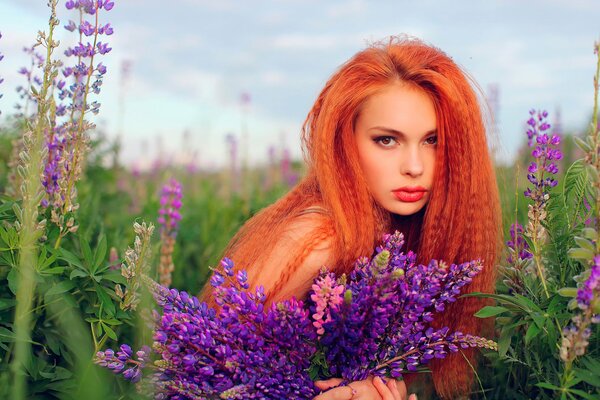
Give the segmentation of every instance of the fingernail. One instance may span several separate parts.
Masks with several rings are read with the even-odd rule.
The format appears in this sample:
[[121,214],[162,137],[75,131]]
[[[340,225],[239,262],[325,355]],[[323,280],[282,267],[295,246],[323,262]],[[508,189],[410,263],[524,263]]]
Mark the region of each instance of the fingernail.
[[398,390],[398,383],[395,379],[391,380],[393,381],[393,385],[396,390]]

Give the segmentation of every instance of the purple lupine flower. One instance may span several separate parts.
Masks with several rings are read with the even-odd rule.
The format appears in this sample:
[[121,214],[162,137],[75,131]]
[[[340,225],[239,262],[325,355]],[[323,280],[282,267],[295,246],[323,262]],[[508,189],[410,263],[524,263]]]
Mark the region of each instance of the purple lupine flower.
[[[451,333],[447,327],[436,329],[430,327],[434,313],[443,311],[446,303],[455,302],[462,287],[471,282],[473,277],[483,268],[479,261],[448,265],[434,260],[427,265],[416,265],[416,255],[412,252],[404,253],[400,251],[404,242],[402,234],[397,232],[392,235],[386,235],[384,244],[376,249],[376,255],[371,259],[359,259],[349,277],[341,280],[338,284],[346,280],[342,304],[329,303],[327,312],[331,315],[331,320],[323,324],[324,333],[320,335],[320,345],[326,349],[325,356],[331,374],[342,377],[349,381],[366,379],[369,375],[400,377],[405,371],[414,371],[434,358],[444,358],[450,353],[457,352],[460,347],[484,347],[495,348],[495,343],[478,337],[457,332]],[[318,309],[316,304],[310,304],[311,312]]]
[[547,199],[545,196],[549,187],[553,187],[557,185],[556,179],[552,175],[558,174],[558,167],[556,162],[562,158],[562,153],[557,147],[560,143],[560,137],[556,134],[548,134],[551,126],[546,120],[548,116],[547,111],[539,111],[531,110],[529,119],[527,122],[528,127],[527,132],[529,146],[535,146],[531,154],[535,160],[529,165],[527,178],[534,187],[526,189],[525,196],[529,197],[536,203],[544,204]]
[[123,344],[117,353],[110,349],[97,352],[95,359],[96,363],[111,370],[116,374],[122,374],[124,378],[134,383],[139,381],[142,376],[142,370],[150,360],[151,349],[147,346],[143,346],[140,350],[136,352],[136,356],[134,357],[131,347],[127,344]]
[[[61,221],[67,221],[71,219],[61,217],[77,209],[75,183],[81,176],[86,138],[83,134],[85,130],[89,129],[90,125],[80,114],[89,111],[97,115],[100,105],[97,101],[89,101],[88,92],[99,94],[106,68],[97,58],[98,52],[90,42],[79,42],[74,46],[66,49],[65,56],[74,58],[72,64],[66,63],[62,70],[63,79],[59,79],[55,82],[58,98],[55,115],[60,119],[53,122],[52,127],[47,134],[48,157],[45,161],[43,184],[46,190],[46,197],[42,202],[42,206],[53,206],[53,222],[62,226]],[[66,8],[94,15],[94,19],[88,20],[81,14],[78,19],[79,24],[71,20],[64,26],[67,31],[77,32],[95,43],[98,36],[106,34],[106,26],[99,32],[99,18],[97,14],[101,2],[90,0],[70,0],[65,3]],[[61,226],[61,235],[67,230]],[[76,226],[71,226],[67,229],[76,229]]]
[[[66,65],[62,71],[65,78],[72,77],[74,81],[72,85],[61,87],[59,94],[60,99],[70,99],[72,103],[67,106],[70,111],[77,111],[83,109],[84,112],[91,109],[93,113],[98,113],[99,103],[83,104],[83,98],[88,88],[86,83],[91,81],[90,87],[95,94],[99,93],[101,84],[106,71],[106,67],[101,62],[95,65],[91,64],[91,59],[99,54],[104,55],[111,50],[107,43],[99,42],[95,46],[89,42],[79,42],[74,46],[66,49],[64,54],[68,57],[76,57],[79,61],[74,65]],[[109,23],[102,25],[98,23],[98,17],[91,20],[82,19],[78,26],[74,21],[70,21],[64,28],[72,33],[76,29],[82,34],[95,40],[100,36],[107,36],[113,34],[113,29]],[[96,16],[100,9],[108,11],[113,7],[107,7],[107,2],[88,0],[79,0],[77,1],[67,1],[65,5],[67,9],[77,9],[87,14]],[[95,79],[90,80],[93,74]]]
[[29,104],[31,103],[35,104],[36,100],[31,92],[31,88],[34,87],[39,93],[41,90],[41,79],[34,72],[35,68],[41,67],[44,63],[45,59],[43,55],[36,51],[35,46],[23,47],[22,51],[30,56],[30,63],[29,67],[21,67],[18,71],[19,74],[24,76],[27,80],[26,84],[17,86],[16,90],[19,95],[19,98],[25,102],[24,106],[17,104],[16,107],[18,110],[23,109],[22,115],[28,118]]
[[590,325],[600,323],[600,314],[597,313],[598,301],[600,298],[600,255],[596,255],[593,260],[593,264],[588,272],[589,276],[578,288],[576,300],[580,313],[575,315],[571,320],[571,323],[563,329],[563,334],[560,352],[561,359],[566,362],[571,362],[577,357],[584,355],[587,348],[592,331]]
[[180,209],[182,205],[182,185],[175,179],[171,179],[168,183],[163,186],[161,193],[159,215],[158,221],[161,226],[161,232],[163,231],[168,235],[174,237],[177,232],[178,224],[181,219]]
[[160,284],[167,287],[171,285],[172,280],[171,275],[175,268],[172,257],[174,250],[176,233],[177,235],[178,224],[181,219],[180,209],[182,204],[181,200],[182,196],[181,184],[175,179],[171,179],[162,189],[158,221],[161,226],[161,239],[160,262],[158,268]]
[[[515,224],[511,224],[510,231],[510,240],[506,242],[508,248],[513,250],[514,254],[518,256],[518,260],[524,260],[532,258],[528,243],[523,236],[524,232],[523,226],[518,223],[513,223]],[[509,253],[507,260],[508,264],[514,264],[517,260],[513,259],[513,255]]]
[[594,262],[590,270],[590,275],[588,278],[578,290],[577,295],[577,301],[578,307],[582,310],[586,310],[590,305],[593,299],[597,296],[600,291],[600,255],[598,255],[594,258]]
[[[399,377],[404,371],[413,371],[433,358],[443,358],[461,348],[476,347],[496,348],[495,343],[479,337],[429,326],[435,312],[443,311],[445,304],[456,301],[461,289],[482,269],[481,263],[476,261],[456,265],[433,261],[426,266],[416,264],[415,253],[402,254],[403,236],[399,232],[386,236],[372,259],[360,258],[349,277],[338,277],[324,269],[315,281],[306,306],[294,298],[265,307],[265,294],[262,285],[250,291],[245,271],[235,271],[232,260],[225,258],[214,268],[211,283],[218,311],[186,293],[164,287],[144,277],[163,313],[153,312],[155,322],[153,350],[159,357],[152,366],[155,372],[151,379],[156,384],[157,398],[305,399],[314,397],[318,392],[312,381],[315,364],[311,360],[326,360],[330,372],[349,380],[363,379],[370,375]],[[141,369],[132,364],[132,348],[122,346],[119,352],[108,350],[98,353],[95,362],[123,375],[127,379],[140,379]]]

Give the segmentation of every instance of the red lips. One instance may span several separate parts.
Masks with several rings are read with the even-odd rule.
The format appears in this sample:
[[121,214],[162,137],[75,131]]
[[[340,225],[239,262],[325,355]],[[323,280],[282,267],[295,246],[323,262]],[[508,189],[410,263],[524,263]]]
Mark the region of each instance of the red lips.
[[427,190],[420,186],[407,186],[396,189],[392,191],[395,197],[399,200],[403,202],[415,202],[421,200]]

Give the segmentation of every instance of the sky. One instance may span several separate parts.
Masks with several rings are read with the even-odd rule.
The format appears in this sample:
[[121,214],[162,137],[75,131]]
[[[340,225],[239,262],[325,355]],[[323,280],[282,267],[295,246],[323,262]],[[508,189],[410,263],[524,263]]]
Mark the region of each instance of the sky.
[[[95,99],[102,104],[99,115],[91,118],[109,138],[121,137],[123,163],[145,168],[158,158],[184,163],[194,160],[200,167],[214,168],[228,163],[227,135],[234,135],[245,149],[239,152],[252,164],[265,162],[270,146],[279,154],[287,147],[294,158],[301,158],[300,133],[302,123],[324,84],[342,63],[374,41],[401,34],[415,36],[445,51],[474,79],[496,107],[497,132],[491,139],[498,160],[508,162],[513,158],[525,135],[523,125],[531,108],[547,109],[553,122],[559,114],[564,131],[582,131],[587,124],[593,103],[592,79],[595,69],[593,42],[600,39],[600,0],[488,0],[484,1],[450,0],[346,0],[245,0],[115,0],[115,8],[100,15],[101,21],[112,23],[115,33],[108,38],[112,51],[101,60],[108,67],[101,93]],[[45,0],[0,0],[0,52],[6,56],[0,63],[0,76],[6,80],[0,86],[0,108],[5,116],[14,112],[14,104],[19,101],[15,88],[25,81],[16,71],[31,62],[21,48],[34,44],[37,30],[47,30],[48,10]],[[58,16],[62,26],[75,17],[60,0]],[[73,41],[75,35],[61,28],[57,37],[66,44]],[[250,95],[250,102],[240,101],[243,93]],[[124,63],[129,65],[127,74],[122,72]]]

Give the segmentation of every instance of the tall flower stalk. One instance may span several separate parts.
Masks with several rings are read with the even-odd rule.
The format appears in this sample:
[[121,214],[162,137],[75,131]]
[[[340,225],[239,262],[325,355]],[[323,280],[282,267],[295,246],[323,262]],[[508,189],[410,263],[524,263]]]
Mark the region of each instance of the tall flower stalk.
[[56,10],[57,0],[51,0],[49,4],[51,11],[48,35],[43,32],[39,32],[36,45],[46,48],[46,61],[44,67],[43,79],[41,91],[32,93],[37,103],[37,112],[36,117],[32,125],[28,125],[23,138],[25,149],[20,155],[21,162],[17,170],[23,180],[20,189],[22,200],[22,208],[15,206],[15,212],[18,218],[17,225],[19,232],[19,238],[20,250],[18,268],[19,276],[19,288],[16,295],[17,301],[15,313],[14,330],[17,338],[12,366],[13,377],[12,388],[12,398],[19,400],[25,397],[25,375],[20,371],[26,364],[30,352],[31,334],[30,330],[31,318],[31,308],[35,286],[35,267],[37,263],[38,247],[37,243],[44,231],[46,221],[38,222],[39,213],[38,208],[43,195],[43,190],[40,179],[43,169],[42,161],[47,151],[44,147],[44,135],[49,127],[48,114],[50,110],[51,102],[48,97],[53,80],[57,75],[58,62],[52,61],[51,57],[54,49],[58,46],[58,42],[53,39],[54,31],[59,22],[56,16]]
[[[49,137],[48,146],[52,150],[47,161],[46,180],[55,184],[46,186],[52,211],[52,222],[59,226],[60,231],[55,244],[55,249],[59,246],[61,239],[68,233],[78,229],[72,214],[79,208],[75,184],[81,178],[88,140],[85,132],[95,126],[84,119],[87,112],[98,113],[100,105],[97,101],[89,103],[88,97],[90,93],[99,94],[103,79],[108,69],[101,62],[97,63],[97,57],[112,51],[107,43],[100,41],[101,36],[113,35],[113,29],[110,23],[100,24],[100,10],[109,11],[115,6],[113,0],[70,0],[65,3],[66,9],[79,11],[79,23],[70,20],[65,29],[72,32],[77,30],[79,34],[79,41],[77,45],[66,49],[65,55],[76,60],[74,64],[63,68],[62,73],[65,78],[73,79],[70,85],[61,80],[57,85],[59,100],[68,100],[67,104],[62,104],[57,107],[57,115],[66,117],[66,121],[56,127]],[[85,18],[90,15],[92,23]],[[90,38],[93,42],[86,41],[85,38]]]
[[167,287],[171,285],[172,279],[172,273],[174,270],[173,255],[179,223],[181,219],[180,209],[182,204],[181,200],[182,196],[182,188],[180,183],[176,179],[171,179],[162,189],[158,221],[160,225],[161,239],[160,261],[158,269],[159,279],[160,284]]
[[563,329],[560,351],[560,358],[566,364],[561,379],[561,388],[569,387],[570,382],[574,379],[573,365],[577,358],[584,355],[592,332],[590,325],[600,323],[600,242],[599,238],[600,226],[600,130],[598,124],[598,105],[600,70],[600,42],[594,42],[594,53],[597,58],[596,71],[593,79],[594,91],[594,103],[591,123],[588,136],[585,140],[576,138],[577,145],[586,152],[585,161],[594,188],[595,202],[594,216],[596,223],[595,229],[590,227],[583,229],[584,238],[575,238],[579,247],[572,248],[568,253],[573,257],[590,266],[582,275],[583,279],[576,291],[569,288],[561,289],[566,292],[575,292],[577,296],[573,301],[579,311],[571,320],[571,324]]
[[114,291],[121,300],[120,308],[124,310],[136,310],[137,307],[141,300],[140,290],[142,285],[142,275],[147,274],[150,267],[151,251],[151,238],[155,227],[151,224],[147,225],[144,221],[141,225],[137,222],[133,225],[136,235],[133,248],[128,248],[125,253],[125,260],[121,267],[121,274],[126,279],[127,287],[123,288],[118,283]]
[[524,233],[531,239],[532,245],[531,251],[538,276],[543,286],[546,297],[550,297],[547,284],[546,274],[542,257],[543,247],[547,240],[547,233],[544,223],[547,216],[546,205],[549,198],[549,189],[556,186],[557,182],[553,176],[558,173],[558,167],[555,161],[562,159],[562,154],[557,147],[560,143],[560,137],[556,135],[549,135],[550,124],[546,122],[548,112],[531,110],[529,119],[527,123],[529,127],[527,131],[530,146],[535,145],[531,154],[534,158],[529,167],[527,177],[532,186],[525,191],[525,196],[531,199],[532,203],[528,205],[528,222]]

